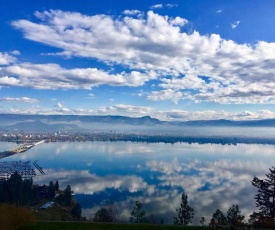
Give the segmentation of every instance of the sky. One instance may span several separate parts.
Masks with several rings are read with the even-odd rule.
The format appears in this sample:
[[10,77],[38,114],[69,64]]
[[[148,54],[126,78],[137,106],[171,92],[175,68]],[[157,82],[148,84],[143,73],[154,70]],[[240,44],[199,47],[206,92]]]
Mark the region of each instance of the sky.
[[106,115],[118,115],[134,117],[150,116],[162,120],[175,121],[219,119],[242,120],[275,118],[275,13],[275,0],[248,0],[166,0],[77,0],[1,0],[0,17],[0,113],[23,114]]

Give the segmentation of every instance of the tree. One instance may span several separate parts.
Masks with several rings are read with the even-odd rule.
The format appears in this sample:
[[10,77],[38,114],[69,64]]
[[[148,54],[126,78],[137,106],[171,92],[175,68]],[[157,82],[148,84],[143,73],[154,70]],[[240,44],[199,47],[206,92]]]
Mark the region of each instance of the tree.
[[194,216],[194,210],[188,203],[188,196],[183,193],[182,194],[180,208],[175,210],[178,212],[178,216],[176,217],[174,217],[174,224],[177,225],[181,225],[185,226],[192,222],[192,220]]
[[201,226],[205,226],[205,221],[206,221],[205,217],[201,217],[200,223],[203,225]]
[[252,185],[258,189],[258,192],[255,197],[256,203],[256,207],[258,207],[260,211],[254,213],[249,217],[255,221],[253,222],[260,222],[263,220],[269,223],[274,224],[275,218],[275,168],[273,167],[269,169],[269,173],[266,174],[266,179],[262,180],[255,176],[254,177],[252,181]]
[[101,209],[96,212],[94,219],[95,222],[120,222],[121,220],[122,209],[121,206],[112,204],[107,204],[106,206],[101,208]]
[[244,225],[244,219],[245,217],[241,215],[241,211],[239,210],[239,206],[237,205],[233,205],[228,209],[227,216],[227,222],[229,226],[229,227],[233,228],[240,227]]
[[16,172],[12,174],[8,180],[9,199],[9,202],[12,203],[16,203],[17,205],[21,204],[22,196],[22,192],[21,194],[23,183],[22,177],[17,173],[19,172]]
[[223,227],[227,225],[227,220],[225,216],[222,211],[221,212],[218,208],[214,213],[210,221],[209,226],[212,227]]
[[110,217],[112,218],[113,222],[120,222],[121,220],[122,209],[120,205],[109,204],[105,206],[106,209]]
[[64,191],[64,196],[66,197],[64,197],[66,205],[70,207],[72,203],[72,191],[70,185],[68,185]]
[[101,209],[97,211],[94,218],[94,222],[113,222],[113,220],[112,216],[111,216],[106,208],[101,208]]
[[56,193],[58,190],[59,192],[59,183],[60,182],[56,181],[54,186],[55,188]]
[[146,217],[146,213],[142,208],[143,205],[142,204],[140,201],[136,201],[135,204],[134,208],[133,209],[130,214],[131,214],[131,216],[129,220],[130,222],[135,223],[144,223],[148,222],[147,218]]
[[22,189],[21,194],[22,192],[22,198],[21,203],[22,205],[26,205],[29,201],[33,199],[33,183],[32,179],[25,179],[24,181],[23,179]]
[[77,202],[73,207],[71,211],[71,214],[78,218],[79,219],[81,219],[82,209],[81,207]]
[[53,182],[51,181],[50,181],[48,189],[48,198],[52,199],[55,198],[55,187]]

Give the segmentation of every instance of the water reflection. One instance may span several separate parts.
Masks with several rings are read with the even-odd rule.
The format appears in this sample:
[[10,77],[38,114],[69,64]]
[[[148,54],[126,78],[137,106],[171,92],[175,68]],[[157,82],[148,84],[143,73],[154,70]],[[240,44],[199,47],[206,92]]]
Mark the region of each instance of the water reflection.
[[248,215],[255,209],[254,198],[255,191],[250,181],[254,175],[261,177],[266,173],[274,160],[274,154],[275,146],[269,145],[247,145],[243,144],[234,146],[188,144],[182,143],[172,145],[160,143],[150,144],[123,142],[87,142],[83,143],[50,143],[37,146],[22,154],[15,155],[4,160],[28,160],[33,161],[39,159],[40,164],[47,175],[34,178],[34,182],[42,184],[47,183],[51,180],[58,180],[62,189],[70,184],[76,194],[77,199],[84,209],[84,213],[89,216],[96,212],[102,205],[109,203],[119,204],[123,209],[126,220],[135,201],[140,200],[144,205],[144,209],[149,213],[151,212],[164,219],[165,223],[171,223],[175,214],[175,209],[179,206],[181,193],[185,191],[188,195],[191,206],[195,209],[194,223],[198,224],[202,215],[209,221],[214,211],[218,208],[226,212],[231,205],[238,204],[243,214]]

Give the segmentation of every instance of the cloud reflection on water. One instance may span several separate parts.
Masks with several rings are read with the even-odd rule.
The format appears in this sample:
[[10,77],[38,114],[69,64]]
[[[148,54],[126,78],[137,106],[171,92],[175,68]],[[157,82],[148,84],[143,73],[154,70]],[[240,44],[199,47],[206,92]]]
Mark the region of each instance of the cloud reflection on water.
[[269,145],[248,145],[242,144],[234,146],[230,145],[193,144],[179,143],[173,145],[160,143],[151,144],[124,142],[78,142],[52,143],[40,145],[21,155],[14,156],[9,160],[23,159],[32,161],[39,159],[40,164],[47,175],[34,178],[35,182],[48,184],[50,180],[58,180],[63,189],[69,184],[80,199],[81,194],[87,194],[81,198],[85,208],[84,213],[90,215],[100,208],[104,203],[118,203],[123,207],[125,216],[129,215],[135,201],[140,199],[148,213],[153,212],[158,216],[164,218],[165,223],[171,223],[179,205],[181,193],[185,191],[189,197],[189,201],[195,210],[195,216],[194,223],[199,224],[200,217],[205,216],[208,222],[214,211],[218,208],[225,212],[232,204],[238,204],[243,214],[249,215],[255,208],[254,196],[255,191],[250,182],[254,175],[261,177],[266,173],[274,160],[275,146]]

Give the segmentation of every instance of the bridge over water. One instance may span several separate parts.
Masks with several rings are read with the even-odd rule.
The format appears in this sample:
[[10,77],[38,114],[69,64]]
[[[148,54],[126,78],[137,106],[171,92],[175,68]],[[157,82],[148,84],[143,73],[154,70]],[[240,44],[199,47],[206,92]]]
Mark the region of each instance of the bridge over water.
[[32,143],[26,143],[20,144],[6,151],[0,153],[0,159],[3,158],[8,157],[15,154],[24,152],[37,145],[45,142],[45,140],[43,140],[38,142]]
[[[37,163],[38,162],[37,160],[33,162],[33,165],[38,171],[38,175],[35,171],[32,167],[29,160],[25,162],[19,161],[10,161],[0,162],[0,180],[4,180],[9,178],[13,173],[18,172],[19,175],[24,179],[29,179],[35,176],[39,175],[44,175],[45,173],[42,169]],[[44,142],[44,141],[45,140],[34,143],[26,143],[20,144],[6,151],[0,153],[0,159],[8,157],[12,155],[24,152],[35,146]]]

